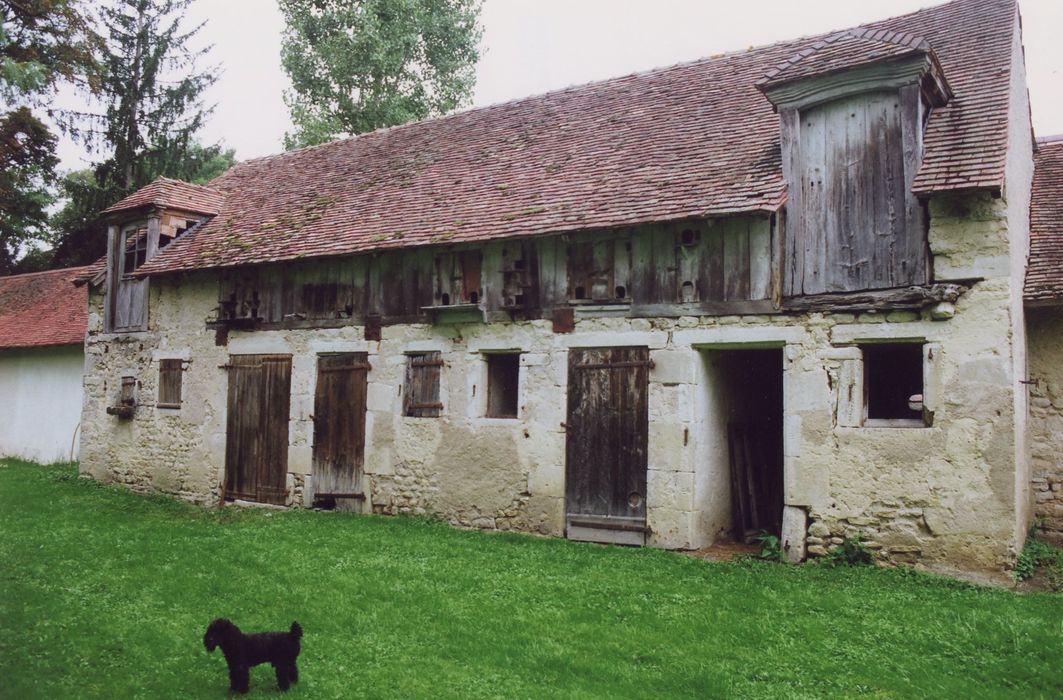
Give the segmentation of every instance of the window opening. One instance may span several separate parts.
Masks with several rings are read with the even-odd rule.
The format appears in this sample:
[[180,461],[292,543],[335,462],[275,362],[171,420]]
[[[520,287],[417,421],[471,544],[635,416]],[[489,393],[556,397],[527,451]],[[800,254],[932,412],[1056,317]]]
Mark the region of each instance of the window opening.
[[148,233],[146,228],[130,229],[125,235],[123,251],[123,273],[129,275],[146,261],[147,246],[148,240]]
[[899,420],[923,422],[923,346],[916,343],[890,343],[863,346],[866,416],[869,421],[882,420]]
[[487,417],[498,418],[518,418],[519,376],[520,353],[491,353],[486,356],[488,373]]

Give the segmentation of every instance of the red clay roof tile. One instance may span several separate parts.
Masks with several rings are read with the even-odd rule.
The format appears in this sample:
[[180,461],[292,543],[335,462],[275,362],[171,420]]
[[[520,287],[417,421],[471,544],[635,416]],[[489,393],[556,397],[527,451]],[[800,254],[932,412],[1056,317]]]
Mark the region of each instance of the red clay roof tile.
[[1035,159],[1030,221],[1030,253],[1025,282],[1024,297],[1027,302],[1063,302],[1063,137],[1055,137],[1059,140],[1040,143]]
[[85,268],[78,267],[37,273],[0,277],[0,348],[20,348],[84,343],[87,325],[87,288],[73,285],[74,278]]
[[[210,183],[226,197],[217,217],[173,244],[140,269],[141,274],[251,264],[445,242],[456,243],[680,219],[777,210],[786,197],[780,163],[778,118],[755,84],[773,67],[836,33],[831,33],[563,90],[241,163]],[[899,47],[925,39],[937,54],[955,98],[932,113],[926,130],[924,161],[913,188],[918,194],[1001,187],[1006,156],[1009,73],[1016,8],[1015,0],[961,0],[866,26],[882,39],[900,31]]]

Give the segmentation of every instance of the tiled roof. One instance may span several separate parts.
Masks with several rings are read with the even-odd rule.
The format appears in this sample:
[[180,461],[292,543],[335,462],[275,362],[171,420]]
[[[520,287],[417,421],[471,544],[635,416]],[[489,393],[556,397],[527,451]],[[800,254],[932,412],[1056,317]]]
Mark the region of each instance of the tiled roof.
[[838,33],[814,43],[766,72],[765,76],[757,83],[763,88],[813,76],[829,73],[856,65],[906,56],[917,53],[928,53],[931,47],[925,39],[913,35],[885,30],[871,30],[859,28]]
[[87,290],[83,287],[74,287],[73,280],[84,268],[67,268],[46,272],[0,277],[0,348],[20,348],[84,343],[87,324]]
[[1025,282],[1024,297],[1027,302],[1048,302],[1063,303],[1063,137],[1055,137],[1059,140],[1040,143],[1036,154],[1030,217],[1030,253]]
[[[835,33],[792,41],[568,89],[242,163],[210,183],[226,197],[219,215],[172,245],[139,269],[139,274],[251,264],[445,242],[456,243],[698,217],[777,210],[786,197],[780,162],[778,117],[755,85],[768,71]],[[913,187],[917,193],[1001,188],[1007,143],[1008,84],[1016,4],[1011,0],[960,0],[866,26],[921,37],[934,48],[955,95],[946,107],[932,111],[925,138],[925,159]]]
[[196,213],[215,215],[220,211],[224,200],[223,194],[214,188],[192,184],[169,178],[160,177],[100,213],[106,214],[149,206],[171,208]]

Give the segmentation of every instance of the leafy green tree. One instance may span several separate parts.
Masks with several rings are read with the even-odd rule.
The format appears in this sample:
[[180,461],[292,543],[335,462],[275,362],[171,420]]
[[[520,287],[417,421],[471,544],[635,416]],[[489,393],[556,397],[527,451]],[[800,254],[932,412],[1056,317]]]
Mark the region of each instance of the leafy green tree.
[[[99,87],[100,74],[97,58],[100,43],[85,3],[75,0],[0,0],[0,99],[4,103],[0,113],[0,275],[35,267],[42,258],[36,245],[47,238],[47,212],[54,199],[57,139],[46,122],[47,117],[69,133],[77,132],[77,115],[53,109],[49,103],[60,84],[71,84],[91,92]],[[35,252],[31,261],[19,266],[15,262],[27,252]]]
[[296,130],[284,136],[287,149],[326,142],[344,134],[355,134],[439,115],[469,103],[475,80],[475,66],[479,58],[482,29],[478,23],[482,0],[278,0],[287,24],[282,43],[282,63],[293,84],[285,96]]

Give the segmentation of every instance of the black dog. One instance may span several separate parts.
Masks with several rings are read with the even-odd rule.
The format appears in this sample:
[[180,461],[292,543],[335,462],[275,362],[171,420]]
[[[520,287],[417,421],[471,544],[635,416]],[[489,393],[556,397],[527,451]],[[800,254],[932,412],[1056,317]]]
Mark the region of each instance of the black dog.
[[209,652],[220,646],[228,665],[230,681],[230,691],[240,693],[249,692],[249,667],[268,662],[274,667],[279,688],[283,691],[288,689],[290,683],[298,682],[297,658],[300,652],[301,626],[293,621],[289,632],[266,632],[246,635],[228,619],[214,619],[204,634],[204,645]]

